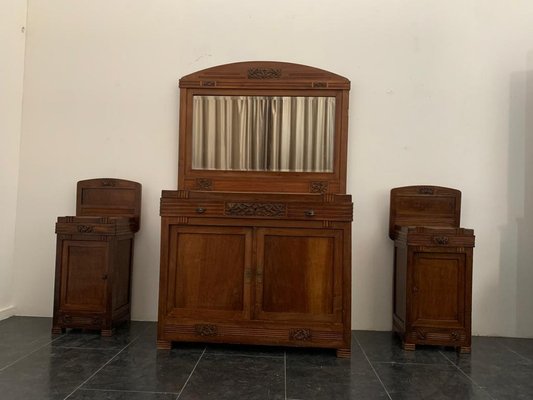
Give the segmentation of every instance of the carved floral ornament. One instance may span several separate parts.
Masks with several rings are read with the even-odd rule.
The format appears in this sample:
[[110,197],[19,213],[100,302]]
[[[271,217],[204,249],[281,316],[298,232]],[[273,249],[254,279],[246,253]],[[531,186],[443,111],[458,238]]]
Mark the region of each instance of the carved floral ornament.
[[77,228],[78,232],[83,233],[89,233],[93,232],[94,228],[93,226],[87,225],[78,225]]
[[306,341],[311,339],[312,338],[311,329],[299,328],[291,330],[289,335],[292,340]]
[[434,193],[434,189],[430,187],[420,187],[419,189],[419,193],[422,194],[433,195]]
[[310,192],[313,193],[326,193],[328,190],[328,182],[324,181],[314,181],[310,183]]
[[248,78],[251,79],[277,79],[281,78],[281,69],[271,68],[252,68],[248,69]]
[[198,324],[194,326],[194,328],[196,335],[203,336],[214,336],[218,334],[218,329],[216,325],[208,324]]
[[286,214],[286,204],[282,203],[237,203],[229,202],[226,203],[225,212],[226,215],[249,216],[264,216],[268,217],[283,216]]
[[102,180],[101,183],[102,186],[107,187],[114,187],[116,186],[116,182],[113,180]]

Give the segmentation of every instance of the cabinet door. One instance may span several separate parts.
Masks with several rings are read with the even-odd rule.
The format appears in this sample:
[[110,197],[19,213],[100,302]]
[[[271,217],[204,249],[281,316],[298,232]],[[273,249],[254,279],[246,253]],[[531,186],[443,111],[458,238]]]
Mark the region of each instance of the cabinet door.
[[412,320],[412,326],[428,326],[448,328],[463,328],[465,324],[465,303],[467,272],[466,254],[453,252],[414,252],[412,264],[411,302]]
[[252,245],[252,232],[251,228],[235,227],[192,226],[170,225],[169,231],[168,290],[166,300],[167,316],[193,319],[210,318],[239,319],[250,318],[250,293]]
[[60,309],[63,311],[105,311],[107,287],[108,267],[108,242],[91,241],[63,240],[61,259],[61,276]]
[[256,299],[255,318],[269,320],[336,322],[342,321],[342,231],[329,229],[273,228],[258,228],[257,233],[257,250]]

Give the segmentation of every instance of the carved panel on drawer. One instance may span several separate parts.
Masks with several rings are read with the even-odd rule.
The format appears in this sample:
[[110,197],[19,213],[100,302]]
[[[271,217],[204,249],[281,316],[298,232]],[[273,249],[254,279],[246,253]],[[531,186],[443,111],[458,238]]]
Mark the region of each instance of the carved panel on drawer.
[[294,329],[289,332],[289,338],[292,340],[304,341],[311,340],[312,338],[312,333],[310,329],[300,328],[296,329]]
[[227,202],[225,208],[225,214],[232,216],[253,216],[274,217],[278,217],[285,216],[287,207],[285,203],[251,203]]

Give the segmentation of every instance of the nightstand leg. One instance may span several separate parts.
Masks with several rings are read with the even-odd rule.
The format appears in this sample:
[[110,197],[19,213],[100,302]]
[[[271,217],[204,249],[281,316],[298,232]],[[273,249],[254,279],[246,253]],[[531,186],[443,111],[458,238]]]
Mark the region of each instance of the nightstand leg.
[[339,358],[350,358],[351,354],[351,349],[347,348],[343,348],[341,349],[337,349],[336,352],[336,356]]
[[416,344],[410,343],[402,342],[402,348],[407,351],[415,351],[416,347]]

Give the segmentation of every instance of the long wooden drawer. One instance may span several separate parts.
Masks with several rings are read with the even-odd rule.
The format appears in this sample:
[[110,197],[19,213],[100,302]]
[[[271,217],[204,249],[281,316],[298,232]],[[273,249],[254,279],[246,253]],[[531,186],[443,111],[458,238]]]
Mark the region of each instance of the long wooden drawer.
[[58,217],[55,230],[56,234],[71,235],[77,235],[81,234],[86,235],[114,235],[127,234],[135,232],[135,226],[133,218],[109,217],[88,217],[68,216],[66,217]]
[[395,237],[396,241],[412,246],[431,246],[454,247],[474,247],[475,243],[475,237],[472,229],[458,228],[449,228],[413,227],[404,227],[395,231]]
[[195,217],[201,216],[227,218],[238,218],[271,219],[316,220],[345,221],[353,221],[353,204],[349,195],[260,195],[248,194],[195,192],[183,191],[164,191],[161,200],[161,216],[170,217],[174,216]]

